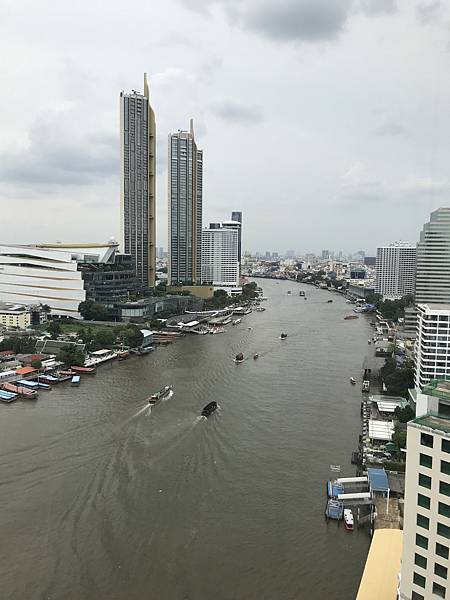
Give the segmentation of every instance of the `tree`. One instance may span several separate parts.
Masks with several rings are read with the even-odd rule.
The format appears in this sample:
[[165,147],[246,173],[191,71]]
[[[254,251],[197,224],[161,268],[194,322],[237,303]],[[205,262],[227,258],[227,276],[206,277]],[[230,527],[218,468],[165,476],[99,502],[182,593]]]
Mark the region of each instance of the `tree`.
[[114,332],[110,329],[98,329],[95,333],[93,337],[92,344],[92,349],[99,349],[111,346],[115,343],[115,337]]
[[415,418],[415,413],[412,408],[408,405],[403,408],[397,407],[394,412],[394,415],[397,420],[402,423],[406,423],[411,420]]
[[135,327],[128,326],[122,333],[122,337],[125,344],[131,348],[138,348],[142,346],[143,339],[143,335],[139,328]]
[[0,343],[0,351],[9,350],[13,351],[16,354],[28,354],[34,352],[36,344],[36,338],[32,337],[26,337],[12,336],[3,339]]
[[46,328],[49,333],[51,334],[51,338],[54,340],[58,338],[62,331],[60,323],[58,321],[54,320],[49,322]]
[[389,394],[403,396],[407,397],[408,391],[410,388],[414,387],[414,369],[407,366],[405,367],[399,368],[385,378],[385,384]]
[[67,366],[83,366],[85,361],[85,356],[82,350],[76,346],[67,344],[62,347],[59,353],[59,360]]
[[380,372],[381,378],[385,381],[388,376],[395,372],[396,368],[396,363],[395,359],[391,356],[389,356],[385,359],[385,363],[382,368],[381,366]]
[[38,369],[40,369],[42,366],[42,361],[38,359],[31,361],[31,367]]
[[97,321],[107,320],[109,317],[108,312],[104,305],[88,300],[80,303],[78,309],[83,319],[88,320],[99,320]]
[[394,433],[392,435],[392,442],[396,445],[398,449],[405,448],[406,446],[407,433],[406,429],[403,429],[397,425],[396,425],[394,429]]

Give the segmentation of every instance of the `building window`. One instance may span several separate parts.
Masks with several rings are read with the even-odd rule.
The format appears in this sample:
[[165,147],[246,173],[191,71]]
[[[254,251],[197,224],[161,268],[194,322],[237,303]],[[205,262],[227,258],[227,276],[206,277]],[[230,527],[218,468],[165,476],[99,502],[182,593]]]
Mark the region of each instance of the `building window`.
[[425,537],[419,534],[416,534],[416,545],[422,548],[427,549],[428,549],[428,538]]
[[430,498],[419,493],[417,502],[420,507],[428,509],[430,508]]
[[429,529],[429,518],[426,517],[420,514],[417,514],[417,525],[423,528],[428,529]]
[[442,565],[438,564],[440,563],[435,563],[434,568],[434,573],[440,577],[447,579],[447,568]]
[[443,439],[442,441],[442,445],[441,447],[443,452],[450,453],[450,440]]
[[426,581],[425,577],[415,572],[413,574],[413,583],[423,588],[425,588]]
[[450,539],[450,527],[447,526],[441,523],[438,523],[437,526],[437,533],[442,536],[448,539]]
[[[432,468],[432,457],[428,455],[420,453],[420,465],[423,466],[430,468]],[[445,461],[440,461],[443,462]]]
[[441,585],[434,582],[433,581],[433,586],[432,590],[433,594],[441,598],[445,598],[446,588]]
[[448,559],[449,555],[449,548],[439,543],[436,543],[436,554],[446,559]]
[[421,445],[431,448],[433,448],[433,436],[425,433],[421,433]]
[[425,600],[424,596],[414,591],[412,591],[412,593],[411,600]]
[[450,497],[450,484],[444,482],[440,482],[439,487],[439,491],[440,493]]
[[[419,481],[419,485],[428,489],[431,489],[431,477],[419,473],[419,477],[418,479]],[[449,487],[449,493],[450,491],[450,484]]]
[[440,515],[450,518],[450,506],[447,504],[440,502],[438,504],[438,511]]
[[426,558],[421,555],[416,553],[415,556],[414,562],[416,565],[425,569],[427,568],[427,558]]
[[447,475],[450,475],[450,462],[449,462],[442,460],[441,461],[441,472]]

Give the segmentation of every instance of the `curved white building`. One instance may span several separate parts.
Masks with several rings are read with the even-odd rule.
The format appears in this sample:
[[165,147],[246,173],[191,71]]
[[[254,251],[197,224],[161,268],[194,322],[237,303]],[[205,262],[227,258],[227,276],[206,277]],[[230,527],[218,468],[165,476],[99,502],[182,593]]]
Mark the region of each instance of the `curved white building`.
[[86,297],[81,272],[77,270],[77,262],[72,252],[47,248],[39,248],[31,246],[20,246],[0,245],[0,301],[9,302],[25,305],[46,304],[52,309],[52,314],[79,317],[78,306]]

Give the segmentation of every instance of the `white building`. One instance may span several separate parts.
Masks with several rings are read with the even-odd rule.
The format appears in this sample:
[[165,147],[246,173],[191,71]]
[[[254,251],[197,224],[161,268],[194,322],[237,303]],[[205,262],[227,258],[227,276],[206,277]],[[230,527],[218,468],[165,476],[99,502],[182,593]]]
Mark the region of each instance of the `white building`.
[[424,225],[417,248],[417,266],[415,298],[417,303],[450,303],[450,208],[439,208],[431,214],[430,221]]
[[417,326],[416,349],[415,386],[418,391],[431,380],[439,377],[450,376],[450,304],[419,304],[416,306],[418,315]]
[[239,266],[238,253],[239,231],[237,228],[229,228],[219,226],[213,223],[210,227],[202,230],[202,282],[211,282],[215,289],[224,289],[229,295],[242,293],[239,285]]
[[414,294],[415,284],[416,258],[416,247],[407,243],[400,242],[390,245],[377,248],[376,267],[376,283],[375,292],[382,295],[384,300],[386,298],[391,299],[400,298],[408,294]]
[[449,598],[448,580],[450,537],[450,419],[442,417],[426,415],[408,422],[403,547],[399,591],[399,599],[404,600],[422,600],[434,598]]
[[46,248],[40,248],[29,246],[18,246],[0,245],[0,301],[24,305],[46,304],[52,308],[52,314],[79,317],[78,309],[79,303],[85,300],[85,293],[81,273],[77,269],[77,262],[71,252]]
[[7,328],[12,328],[25,329],[31,325],[31,310],[23,305],[0,302],[0,325],[1,325]]

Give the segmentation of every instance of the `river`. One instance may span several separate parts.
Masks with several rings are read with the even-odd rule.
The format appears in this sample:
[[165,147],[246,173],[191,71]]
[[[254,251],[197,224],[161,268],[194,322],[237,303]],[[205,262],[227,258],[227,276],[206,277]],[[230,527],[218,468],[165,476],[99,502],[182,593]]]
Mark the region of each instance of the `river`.
[[[324,520],[325,486],[331,464],[342,464],[342,475],[355,474],[349,462],[360,431],[360,386],[350,386],[349,376],[359,376],[371,329],[366,319],[343,321],[350,308],[343,298],[318,289],[289,282],[258,280],[268,298],[265,312],[254,312],[221,335],[188,336],[147,356],[100,367],[96,376],[84,376],[78,389],[65,383],[40,393],[39,400],[0,405],[0,597],[10,600],[279,600],[354,599],[370,541],[365,529],[351,533]],[[174,396],[149,410],[144,399],[168,382],[174,385]],[[208,419],[198,418],[203,406],[214,398],[221,408]],[[231,359],[241,350],[248,359],[237,365]],[[306,290],[307,302],[297,294],[300,288]],[[280,331],[288,332],[287,340],[279,340]]]

